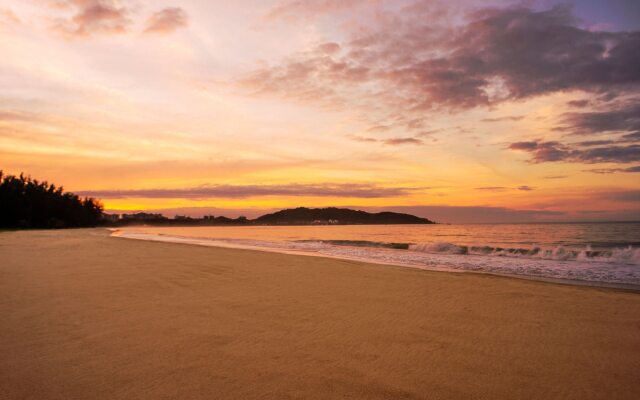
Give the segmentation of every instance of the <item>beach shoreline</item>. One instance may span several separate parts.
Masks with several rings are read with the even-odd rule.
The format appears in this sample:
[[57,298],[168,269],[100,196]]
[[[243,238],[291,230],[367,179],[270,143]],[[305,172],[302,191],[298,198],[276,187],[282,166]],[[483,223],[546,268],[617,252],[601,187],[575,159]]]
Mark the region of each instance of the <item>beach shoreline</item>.
[[67,398],[318,398],[516,398],[635,399],[640,395],[636,372],[640,366],[640,295],[627,290],[558,284],[475,273],[450,273],[327,258],[113,238],[103,228],[55,231],[0,232],[0,311],[5,321],[0,326],[0,398],[48,399]]
[[409,268],[438,272],[484,274],[488,275],[558,284],[617,289],[640,293],[640,285],[614,282],[591,281],[575,279],[558,278],[521,274],[515,274],[486,271],[459,269],[441,266],[429,266],[407,263],[398,263],[340,255],[332,255],[310,250],[298,250],[251,246],[245,246],[208,238],[148,233],[136,233],[134,226],[130,228],[108,228],[111,237],[116,238],[188,245],[223,248],[293,255],[298,256],[318,257],[330,259],[345,260],[381,265]]

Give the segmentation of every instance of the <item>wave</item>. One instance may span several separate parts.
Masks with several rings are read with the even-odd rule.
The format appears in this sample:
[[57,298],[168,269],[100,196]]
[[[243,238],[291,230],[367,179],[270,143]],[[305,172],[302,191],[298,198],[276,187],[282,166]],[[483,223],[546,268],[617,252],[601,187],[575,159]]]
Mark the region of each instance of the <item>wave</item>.
[[625,247],[616,247],[594,250],[590,245],[582,249],[569,248],[564,246],[558,246],[546,248],[539,246],[533,246],[529,248],[508,248],[485,245],[472,246],[468,245],[459,245],[447,242],[407,243],[381,242],[362,240],[297,240],[293,242],[311,247],[336,246],[380,248],[415,251],[424,253],[458,255],[473,255],[526,258],[562,261],[589,261],[619,263],[640,265],[640,248],[629,245]]
[[485,245],[472,246],[468,245],[459,245],[447,242],[407,243],[381,242],[362,240],[297,240],[293,242],[311,247],[336,246],[380,248],[415,251],[424,253],[458,255],[473,255],[526,258],[562,261],[586,261],[620,263],[640,265],[640,248],[623,243],[627,247],[616,247],[594,250],[590,245],[582,249],[569,248],[564,246],[558,246],[546,248],[539,246],[533,246],[529,248],[508,248]]
[[507,248],[488,246],[472,246],[458,245],[446,242],[431,242],[425,243],[413,244],[409,246],[409,250],[427,253],[441,254],[476,255],[525,258],[532,258],[563,261],[589,261],[619,263],[640,265],[640,248],[634,248],[630,246],[623,248],[617,248],[594,250],[589,245],[582,249],[573,249],[562,246],[558,246],[550,248],[545,248],[536,246],[529,248]]

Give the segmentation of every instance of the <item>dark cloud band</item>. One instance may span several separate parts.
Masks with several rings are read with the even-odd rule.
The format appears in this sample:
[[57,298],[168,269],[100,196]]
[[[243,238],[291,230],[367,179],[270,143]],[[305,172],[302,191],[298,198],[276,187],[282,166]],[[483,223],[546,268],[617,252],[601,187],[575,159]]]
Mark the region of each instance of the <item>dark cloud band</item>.
[[132,197],[149,198],[177,198],[196,199],[219,198],[246,198],[264,196],[294,196],[364,198],[382,198],[404,196],[423,188],[389,188],[366,184],[290,184],[288,185],[217,185],[175,189],[108,190],[88,191],[78,191],[79,195],[101,198],[128,198]]
[[557,141],[525,141],[521,142],[516,142],[509,145],[509,149],[527,152],[531,155],[531,161],[535,163],[550,162],[567,162],[590,163],[628,163],[640,161],[640,145],[633,144],[629,145],[614,145],[598,147],[590,147],[586,148],[561,143]]

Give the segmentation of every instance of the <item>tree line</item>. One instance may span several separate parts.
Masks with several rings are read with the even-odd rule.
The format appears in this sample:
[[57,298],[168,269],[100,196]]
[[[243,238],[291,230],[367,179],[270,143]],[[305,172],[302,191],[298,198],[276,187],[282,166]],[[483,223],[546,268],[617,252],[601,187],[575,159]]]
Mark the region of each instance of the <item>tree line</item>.
[[65,192],[62,186],[58,187],[45,181],[41,182],[23,174],[19,176],[7,175],[0,170],[0,228],[62,228],[95,226],[102,221],[103,207],[98,200],[91,198],[82,198],[70,192]]

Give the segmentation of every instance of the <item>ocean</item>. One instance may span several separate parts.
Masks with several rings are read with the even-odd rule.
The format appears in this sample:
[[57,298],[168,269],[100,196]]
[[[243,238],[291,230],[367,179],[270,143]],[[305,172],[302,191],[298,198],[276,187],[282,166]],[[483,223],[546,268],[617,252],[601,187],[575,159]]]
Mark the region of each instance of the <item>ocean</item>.
[[322,256],[434,270],[470,271],[573,283],[640,288],[640,223],[532,223],[528,224],[408,225],[332,225],[310,226],[256,226],[160,227],[142,226],[117,229],[113,235],[135,239],[152,240]]

